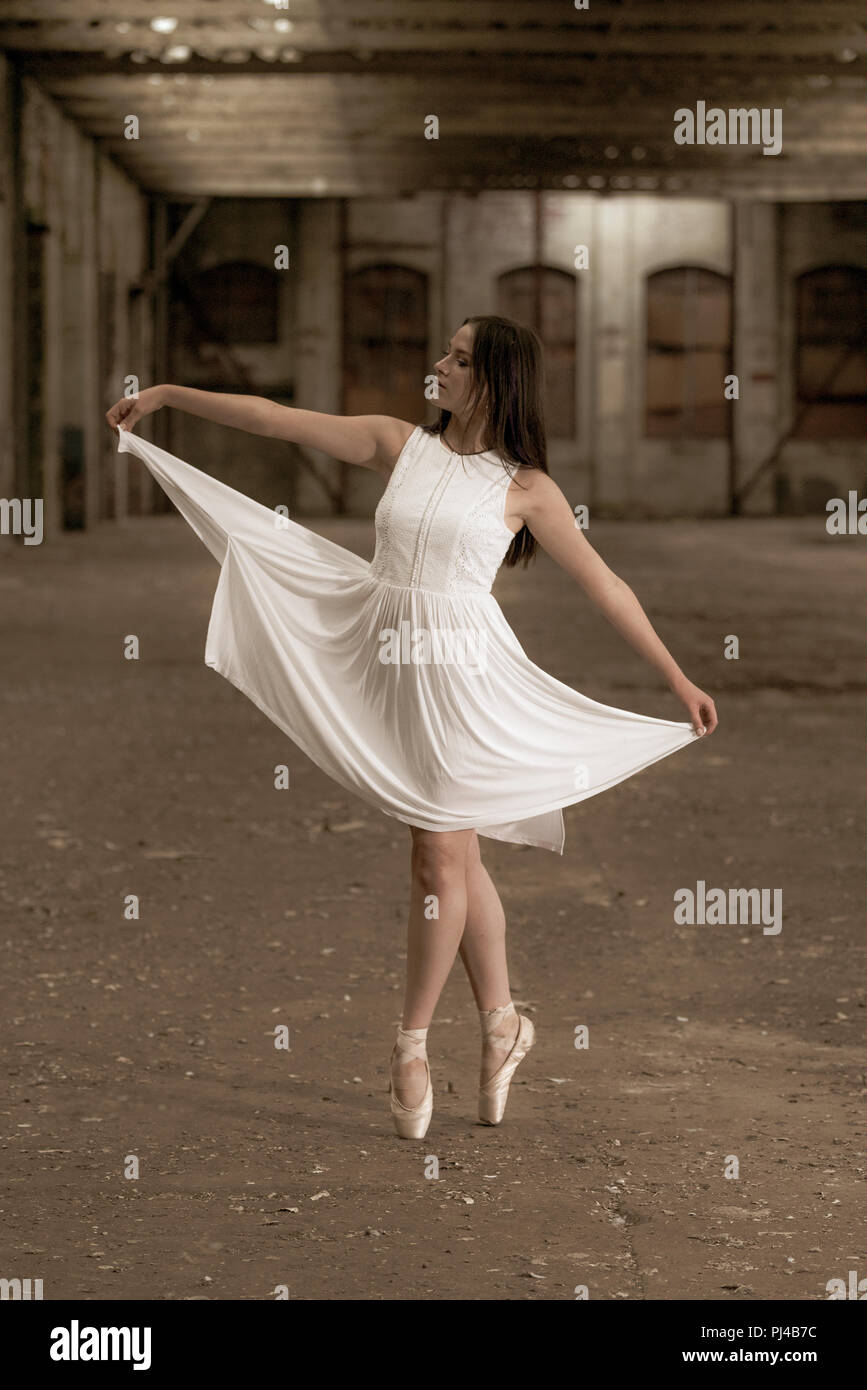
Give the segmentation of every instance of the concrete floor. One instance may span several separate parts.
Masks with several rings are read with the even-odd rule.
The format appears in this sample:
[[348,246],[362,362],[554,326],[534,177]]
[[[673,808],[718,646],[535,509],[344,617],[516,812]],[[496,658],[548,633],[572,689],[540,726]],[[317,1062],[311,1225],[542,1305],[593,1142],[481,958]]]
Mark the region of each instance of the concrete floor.
[[[401,1002],[409,831],[331,784],[239,693],[202,663],[217,567],[192,532],[174,515],[0,552],[4,798],[0,857],[4,993],[0,1276],[44,1279],[44,1298],[269,1299],[282,1284],[292,1299],[572,1300],[583,1286],[591,1299],[825,1299],[828,1279],[867,1275],[863,1186],[867,1166],[864,913],[865,539],[827,537],[823,518],[593,525],[589,538],[634,589],[687,674],[715,697],[722,724],[716,734],[566,813],[566,855],[481,841],[509,917],[514,994],[537,1024],[538,1046],[519,1070],[502,1129],[476,1124],[477,1018],[468,985],[457,965],[429,1035],[436,1113],[424,1144],[399,1142],[388,1115],[387,1064]],[[544,557],[530,572],[504,572],[494,592],[532,660],[595,699],[670,718],[686,714],[559,569]],[[771,937],[759,925],[675,926],[673,893],[696,885],[782,889],[783,931]],[[372,527],[331,521],[314,528],[370,556]],[[288,761],[293,787],[275,791],[273,767]],[[123,660],[123,637],[138,634],[142,659]],[[140,895],[140,921],[124,920],[124,896]],[[291,1052],[274,1049],[277,1024],[289,1025]],[[740,660],[722,658],[727,635],[739,636]],[[589,1026],[590,1048],[574,1048],[578,1024]]]

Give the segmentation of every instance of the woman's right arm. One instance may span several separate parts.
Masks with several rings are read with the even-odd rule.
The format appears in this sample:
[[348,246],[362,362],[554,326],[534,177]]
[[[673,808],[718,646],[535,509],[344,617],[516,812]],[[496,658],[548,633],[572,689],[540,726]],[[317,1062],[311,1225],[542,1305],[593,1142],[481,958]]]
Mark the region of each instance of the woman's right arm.
[[139,419],[165,405],[254,434],[283,439],[330,454],[334,458],[368,468],[388,476],[413,426],[394,417],[380,415],[338,416],[280,405],[260,396],[213,392],[169,384],[163,384],[143,390],[137,396],[121,398],[105,415],[112,429],[128,429]]
[[399,418],[381,415],[338,416],[292,407],[286,407],[264,399],[265,417],[269,427],[262,431],[270,437],[285,439],[298,444],[323,451],[342,461],[363,466],[389,477],[398,456],[415,426]]

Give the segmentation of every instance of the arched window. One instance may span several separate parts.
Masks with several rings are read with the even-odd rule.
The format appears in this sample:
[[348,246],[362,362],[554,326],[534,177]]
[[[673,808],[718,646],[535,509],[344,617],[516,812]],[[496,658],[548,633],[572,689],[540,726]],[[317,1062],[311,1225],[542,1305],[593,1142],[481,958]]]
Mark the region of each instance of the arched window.
[[544,350],[546,387],[545,410],[547,432],[550,437],[573,438],[575,434],[576,409],[575,396],[577,279],[567,271],[541,265],[515,269],[500,275],[497,282],[497,312],[535,330],[539,334]]
[[796,279],[796,413],[804,412],[797,425],[794,438],[859,437],[867,436],[867,271],[854,266],[831,265],[804,273]]
[[717,438],[727,436],[730,404],[725,398],[725,377],[731,370],[731,282],[728,276],[697,267],[680,267],[657,272],[647,277],[647,322],[645,412],[645,432],[648,437],[671,438]]
[[200,341],[210,338],[234,344],[254,344],[273,343],[279,341],[278,308],[278,271],[255,262],[238,260],[213,266],[191,277],[185,296],[196,321],[196,335]]
[[345,279],[344,413],[351,415],[383,413],[414,422],[425,416],[426,404],[424,393],[426,374],[431,371],[428,350],[428,277],[422,272],[392,264],[378,264],[348,273]]

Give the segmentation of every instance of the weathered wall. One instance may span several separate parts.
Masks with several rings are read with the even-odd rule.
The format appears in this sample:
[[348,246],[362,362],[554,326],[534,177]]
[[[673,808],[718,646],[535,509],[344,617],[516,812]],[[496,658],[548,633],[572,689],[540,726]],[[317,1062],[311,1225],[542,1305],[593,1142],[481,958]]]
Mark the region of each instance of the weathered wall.
[[96,321],[98,364],[101,376],[98,386],[101,396],[98,433],[102,500],[99,516],[119,518],[151,509],[156,485],[140,464],[128,452],[118,455],[114,436],[102,420],[105,410],[124,393],[126,377],[137,376],[141,385],[147,385],[152,351],[152,325],[149,302],[143,296],[134,311],[130,302],[130,287],[140,281],[148,261],[147,202],[136,187],[113,162],[99,158],[96,163],[96,185],[99,262],[96,270],[107,278]]
[[[851,204],[848,215],[829,204],[727,203],[723,200],[563,192],[544,194],[540,259],[547,265],[573,272],[575,246],[589,247],[589,269],[577,271],[575,390],[578,407],[574,439],[549,439],[550,468],[572,503],[587,502],[609,513],[715,515],[728,512],[732,487],[741,488],[769,456],[791,420],[793,408],[794,277],[808,267],[835,261],[867,266],[867,243],[856,208],[867,221],[867,207]],[[468,314],[496,312],[496,281],[503,272],[533,263],[536,245],[534,194],[518,191],[358,201],[348,208],[347,270],[386,259],[429,274],[431,365],[439,355],[440,344]],[[732,412],[732,438],[672,441],[644,436],[644,378],[647,275],[682,263],[734,276],[733,366],[741,392]],[[823,475],[832,494],[866,484],[867,439],[789,442],[744,501],[744,512],[767,513],[775,508],[777,474],[786,477],[792,506],[802,505],[804,478]],[[300,256],[305,268],[304,300],[321,329],[316,380],[334,382],[333,409],[339,408],[340,355],[339,266],[335,202],[331,230],[323,236],[323,209],[315,225],[302,217]],[[349,509],[364,514],[374,505],[379,481],[350,470]],[[419,382],[419,419],[433,418]],[[298,403],[309,403],[299,378]]]
[[[653,271],[689,260],[726,274],[730,269],[730,215],[726,204],[709,200],[671,200],[640,196],[601,198],[592,194],[546,194],[543,203],[541,258],[545,264],[577,274],[575,387],[578,406],[575,437],[549,439],[550,469],[573,503],[586,502],[613,511],[719,513],[727,507],[728,441],[702,440],[681,444],[643,438],[644,279]],[[497,312],[497,276],[535,261],[535,199],[527,192],[492,192],[476,196],[431,194],[414,198],[355,202],[348,208],[348,271],[385,259],[428,273],[431,364],[439,357],[440,345],[468,315]],[[335,251],[323,237],[309,253],[323,279],[321,321],[326,323],[335,279],[325,268]],[[349,493],[351,511],[368,512],[378,496],[379,480],[352,472]],[[329,336],[332,358],[326,370],[339,384],[340,322],[337,317]],[[589,269],[574,271],[574,247],[589,247]],[[419,382],[419,419],[435,418]],[[309,298],[317,297],[315,278],[306,287]]]
[[[867,269],[867,205],[797,203],[780,208],[780,258],[783,271],[780,284],[780,363],[779,422],[782,431],[795,411],[793,363],[795,340],[794,280],[803,272],[833,263],[845,264]],[[848,489],[860,489],[862,496],[867,494],[867,439],[842,438],[814,440],[794,439],[786,443],[781,454],[781,465],[790,483],[796,505],[808,478],[823,479],[832,496],[845,496]]]
[[15,440],[13,356],[13,336],[15,277],[13,210],[14,203],[12,126],[13,118],[13,99],[10,64],[0,53],[0,498],[12,498],[15,494]]
[[[298,366],[295,299],[298,292],[296,202],[273,199],[217,199],[212,202],[174,262],[173,275],[179,282],[229,262],[247,260],[274,273],[274,290],[277,296],[278,342],[230,343],[229,354],[215,352],[205,340],[200,352],[188,309],[182,304],[173,305],[169,321],[168,379],[173,383],[205,390],[248,393],[244,381],[250,381],[250,394],[263,395],[281,404],[295,404],[290,391]],[[295,511],[298,471],[290,463],[286,447],[273,440],[227,428],[179,410],[170,411],[170,450],[229,484],[248,492],[266,505],[284,504]],[[277,268],[283,264],[283,246],[288,254],[288,268]],[[320,492],[315,505],[322,511],[323,498]]]
[[[33,81],[17,77],[9,62],[0,56],[0,247],[4,292],[0,296],[0,389],[0,492],[7,496],[42,495],[46,536],[65,524],[93,523],[124,514],[127,496],[125,454],[118,465],[113,438],[103,418],[106,408],[122,393],[124,372],[132,370],[126,304],[130,284],[141,277],[145,253],[145,197],[115,164],[104,158]],[[34,334],[22,311],[29,301],[41,311],[42,334]],[[41,228],[41,250],[25,255],[28,228],[35,248],[37,228]],[[16,160],[21,175],[17,189],[12,176]],[[32,440],[42,440],[34,465]]]
[[[340,281],[340,231],[339,204],[333,200],[310,200],[299,203],[298,220],[297,280],[295,332],[295,406],[332,414],[341,414],[341,375],[342,287]],[[298,471],[297,505],[301,511],[321,512],[325,510],[321,488],[302,471]],[[336,476],[337,466],[325,454],[310,450],[313,461],[327,474]],[[350,475],[362,471],[351,467]]]

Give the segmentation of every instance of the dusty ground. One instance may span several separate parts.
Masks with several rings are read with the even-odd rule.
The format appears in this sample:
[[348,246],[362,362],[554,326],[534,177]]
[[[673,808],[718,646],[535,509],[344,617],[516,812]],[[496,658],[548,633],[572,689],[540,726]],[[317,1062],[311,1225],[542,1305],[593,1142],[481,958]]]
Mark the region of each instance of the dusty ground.
[[[477,1021],[468,984],[457,966],[430,1033],[436,1115],[423,1145],[399,1142],[387,1114],[387,1061],[399,1015],[409,831],[336,788],[201,659],[217,567],[191,531],[174,515],[0,554],[4,792],[1,877],[4,1002],[0,1276],[43,1277],[45,1298],[266,1299],[283,1283],[293,1299],[569,1300],[585,1284],[592,1299],[823,1299],[829,1278],[867,1275],[863,1199],[865,1166],[864,915],[865,539],[826,537],[822,520],[596,525],[590,537],[635,589],[688,674],[718,699],[720,731],[568,813],[565,856],[482,841],[510,919],[514,996],[535,1019],[540,1043],[519,1071],[502,1129],[475,1124]],[[671,696],[547,559],[531,572],[503,575],[495,592],[532,659],[594,698],[666,717],[685,718]],[[695,883],[783,889],[784,930],[766,937],[759,926],[674,926],[673,893]],[[316,529],[369,556],[370,526],[325,522]],[[273,766],[289,762],[292,790],[273,789]],[[121,659],[127,633],[141,638],[141,661]],[[138,893],[142,919],[124,920],[123,898]],[[275,1050],[272,1030],[289,1025],[291,1052]],[[740,637],[740,661],[722,659],[727,634]],[[590,1026],[590,1050],[574,1049],[575,1025]],[[140,1159],[138,1180],[123,1177],[127,1154]],[[439,1158],[439,1180],[425,1178],[425,1155]],[[723,1177],[727,1155],[739,1158],[739,1180]]]

